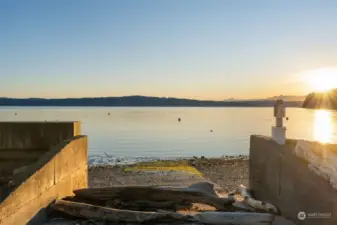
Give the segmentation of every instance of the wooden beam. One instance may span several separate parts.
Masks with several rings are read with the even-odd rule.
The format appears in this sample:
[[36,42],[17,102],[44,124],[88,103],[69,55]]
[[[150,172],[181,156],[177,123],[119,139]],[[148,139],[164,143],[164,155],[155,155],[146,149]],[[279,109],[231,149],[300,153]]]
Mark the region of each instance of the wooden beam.
[[203,212],[196,215],[195,214],[195,219],[200,222],[204,224],[213,225],[266,225],[270,224],[271,225],[274,220],[274,216],[269,214],[256,213],[252,213],[230,212]]
[[54,209],[76,217],[88,219],[97,219],[106,220],[112,222],[138,223],[142,223],[154,221],[164,222],[165,221],[186,221],[193,220],[193,217],[172,212],[150,212],[138,211],[122,210],[104,207],[87,204],[83,203],[73,202],[63,200],[59,200],[51,206]]
[[184,215],[174,212],[163,211],[155,212],[134,211],[126,210],[122,210],[104,207],[81,203],[62,200],[60,200],[51,206],[54,209],[79,218],[90,219],[96,219],[105,220],[111,222],[136,223],[163,222],[172,222],[176,223],[181,222],[191,222],[213,225],[264,225],[273,224],[274,216],[269,214],[253,213],[217,212],[203,212],[191,215]]

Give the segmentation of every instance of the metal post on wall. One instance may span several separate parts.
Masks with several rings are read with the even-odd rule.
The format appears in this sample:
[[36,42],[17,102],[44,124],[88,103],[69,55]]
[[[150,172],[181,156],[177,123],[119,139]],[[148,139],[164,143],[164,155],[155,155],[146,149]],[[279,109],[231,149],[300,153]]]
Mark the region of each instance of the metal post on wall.
[[275,105],[274,106],[274,116],[276,119],[276,126],[273,126],[272,129],[272,137],[277,143],[281,145],[285,144],[286,140],[286,127],[283,126],[283,119],[285,118],[286,114],[286,110],[282,100],[277,100]]

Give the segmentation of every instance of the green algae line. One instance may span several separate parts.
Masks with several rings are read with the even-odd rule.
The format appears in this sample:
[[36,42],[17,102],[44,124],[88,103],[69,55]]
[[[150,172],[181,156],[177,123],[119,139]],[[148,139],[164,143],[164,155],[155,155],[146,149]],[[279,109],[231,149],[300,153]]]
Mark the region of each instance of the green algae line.
[[155,161],[157,162],[141,163],[137,164],[133,166],[125,168],[126,173],[127,172],[136,171],[158,171],[158,172],[162,171],[179,172],[183,172],[188,173],[194,175],[203,176],[202,173],[195,168],[191,166],[188,165],[185,161],[179,162],[174,162],[168,161],[170,162],[164,162],[166,161],[161,162]]

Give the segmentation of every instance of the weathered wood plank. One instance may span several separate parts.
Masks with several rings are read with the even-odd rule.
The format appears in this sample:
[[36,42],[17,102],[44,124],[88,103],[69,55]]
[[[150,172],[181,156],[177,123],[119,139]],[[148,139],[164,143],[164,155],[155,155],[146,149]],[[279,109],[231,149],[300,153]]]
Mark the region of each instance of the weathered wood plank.
[[87,204],[83,203],[73,202],[62,200],[60,200],[51,206],[54,209],[76,217],[90,219],[99,219],[106,220],[112,222],[142,223],[153,221],[158,221],[162,222],[167,221],[188,221],[194,219],[190,216],[182,215],[178,213],[170,212],[148,212],[138,211],[122,210],[104,207]]
[[273,224],[274,216],[269,214],[253,213],[243,213],[221,212],[203,212],[191,215],[184,215],[174,212],[165,211],[153,212],[122,210],[98,206],[82,203],[68,201],[60,200],[53,204],[51,208],[79,218],[106,220],[112,222],[137,223],[160,222],[185,222],[183,221],[198,222],[203,224],[216,225],[264,225]]
[[200,222],[205,224],[212,225],[265,225],[272,224],[273,220],[274,220],[274,216],[269,214],[255,213],[250,213],[224,212],[203,212],[194,216],[195,219]]
[[213,189],[213,184],[203,184],[193,185],[189,187],[183,188],[158,187],[150,186],[117,186],[102,188],[91,188],[79,190],[74,191],[75,195],[81,198],[94,200],[95,201],[107,201],[115,199],[119,199],[126,202],[129,201],[137,201],[141,200],[154,201],[166,201],[175,202],[176,204],[187,203],[200,203],[213,206],[218,210],[222,210],[226,209],[226,206],[231,205],[234,201],[233,197],[225,198],[220,198]]
[[265,211],[271,213],[277,214],[278,212],[277,208],[271,204],[265,202],[259,201],[254,199],[245,186],[241,185],[237,188],[236,192],[244,197],[244,203],[245,203],[249,206],[257,210],[260,210]]

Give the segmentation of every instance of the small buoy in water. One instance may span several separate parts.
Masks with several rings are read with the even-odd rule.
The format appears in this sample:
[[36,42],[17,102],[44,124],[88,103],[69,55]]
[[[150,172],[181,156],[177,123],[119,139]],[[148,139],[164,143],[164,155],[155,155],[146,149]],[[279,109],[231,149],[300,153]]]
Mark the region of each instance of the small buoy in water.
[[210,130],[210,132],[213,132],[213,130]]
[[107,114],[110,115],[110,113]]
[[17,115],[17,113],[14,114]]
[[181,118],[178,118],[178,121],[181,122]]

